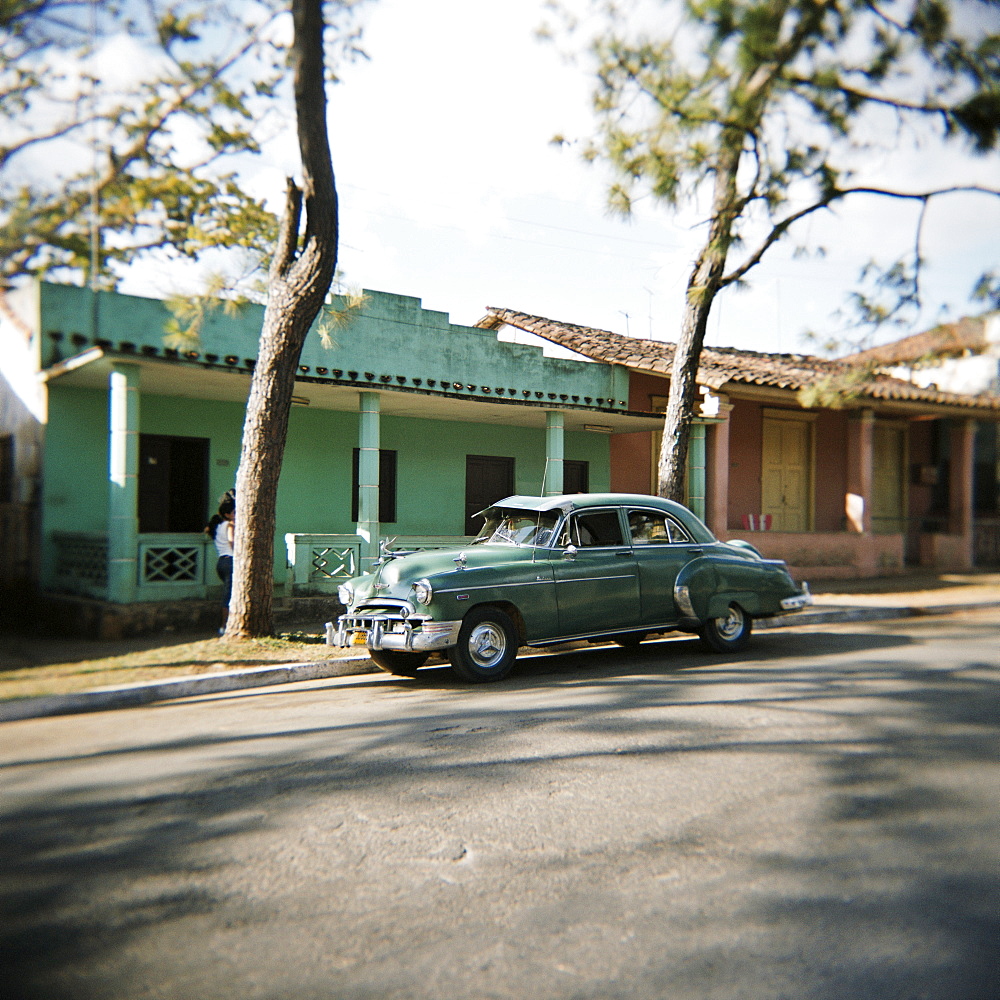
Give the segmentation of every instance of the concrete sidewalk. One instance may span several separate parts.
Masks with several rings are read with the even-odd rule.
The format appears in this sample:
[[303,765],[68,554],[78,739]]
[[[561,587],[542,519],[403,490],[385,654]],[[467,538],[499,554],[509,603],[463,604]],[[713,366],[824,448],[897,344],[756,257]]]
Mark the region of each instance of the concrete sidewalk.
[[[815,589],[813,607],[785,617],[756,621],[756,630],[896,619],[1000,606],[1000,573],[971,572],[939,575],[924,574],[871,580],[827,581]],[[366,654],[323,646],[322,661],[264,666],[168,680],[100,688],[69,694],[0,701],[0,723],[56,715],[127,708],[173,699],[317,679],[367,673],[380,673]]]
[[913,573],[898,577],[833,581],[824,581],[814,588],[814,606],[786,618],[754,623],[757,628],[778,627],[910,617],[1000,605],[1000,573],[971,571],[962,573],[941,574]]

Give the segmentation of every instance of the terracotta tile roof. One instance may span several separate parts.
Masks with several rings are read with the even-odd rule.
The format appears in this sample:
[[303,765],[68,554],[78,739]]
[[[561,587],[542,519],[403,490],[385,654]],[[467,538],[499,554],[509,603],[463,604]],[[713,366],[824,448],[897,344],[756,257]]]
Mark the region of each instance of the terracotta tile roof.
[[935,359],[961,356],[967,353],[977,354],[985,351],[989,345],[986,333],[987,316],[964,318],[956,322],[940,325],[930,330],[854,354],[842,359],[849,363],[874,364],[882,366],[907,365],[926,359]]
[[[504,308],[488,307],[487,315],[476,324],[480,328],[497,330],[505,324],[543,338],[596,361],[623,365],[633,369],[670,375],[675,344],[632,337],[574,324],[560,322]],[[701,355],[698,374],[698,383],[716,391],[733,384],[767,386],[795,391],[812,386],[825,377],[848,374],[857,368],[842,360],[828,360],[809,355],[765,353],[718,347],[705,347]],[[1000,395],[970,396],[924,388],[883,374],[876,374],[858,390],[862,396],[875,400],[919,402],[1000,411]]]

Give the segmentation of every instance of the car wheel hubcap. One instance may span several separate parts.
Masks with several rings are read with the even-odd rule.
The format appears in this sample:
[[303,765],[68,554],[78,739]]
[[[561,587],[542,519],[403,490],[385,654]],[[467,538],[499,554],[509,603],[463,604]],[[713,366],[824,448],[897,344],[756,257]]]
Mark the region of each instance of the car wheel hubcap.
[[469,644],[469,651],[472,659],[479,667],[493,667],[502,660],[506,650],[506,641],[503,633],[495,624],[487,622],[475,627],[470,635]]
[[728,614],[721,618],[717,619],[716,626],[719,633],[724,639],[731,639],[736,637],[740,632],[743,626],[743,616],[741,610],[734,608],[730,608]]

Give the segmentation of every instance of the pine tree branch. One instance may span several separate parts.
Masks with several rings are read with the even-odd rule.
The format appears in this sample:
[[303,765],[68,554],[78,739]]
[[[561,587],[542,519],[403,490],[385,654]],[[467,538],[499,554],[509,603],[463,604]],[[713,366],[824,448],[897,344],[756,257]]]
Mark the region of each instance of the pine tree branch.
[[769,248],[779,241],[796,222],[853,194],[868,194],[898,200],[922,202],[925,206],[932,199],[952,194],[967,193],[982,194],[1000,198],[1000,190],[979,185],[960,185],[920,192],[908,192],[870,186],[862,186],[847,188],[835,188],[818,200],[779,221],[740,266],[729,272],[720,280],[719,288],[726,287],[740,280],[759,263]]
[[[837,86],[823,87],[817,85],[816,81],[805,77],[794,77],[789,79],[790,83],[807,91],[815,89],[828,94],[839,94],[849,101],[886,107],[897,111],[928,115],[941,116],[947,125],[952,119],[953,115],[952,108],[939,103],[913,102],[863,90],[843,84]],[[810,102],[815,108],[815,101]]]
[[295,261],[298,249],[298,233],[301,219],[302,201],[302,191],[291,177],[286,179],[286,188],[285,207],[282,214],[278,238],[270,270],[272,281],[278,280],[288,273]]
[[93,124],[100,120],[107,120],[102,117],[69,122],[46,133],[35,134],[10,145],[0,146],[0,170],[2,170],[13,157],[33,146],[53,140],[63,138],[77,130]]

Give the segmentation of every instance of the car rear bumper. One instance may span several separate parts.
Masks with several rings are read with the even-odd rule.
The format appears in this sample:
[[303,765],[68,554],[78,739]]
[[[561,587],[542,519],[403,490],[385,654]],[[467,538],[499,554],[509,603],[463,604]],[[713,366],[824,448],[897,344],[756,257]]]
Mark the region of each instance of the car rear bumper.
[[802,592],[782,600],[781,605],[782,610],[786,612],[796,611],[813,604],[813,598],[809,590],[808,585],[804,583]]

